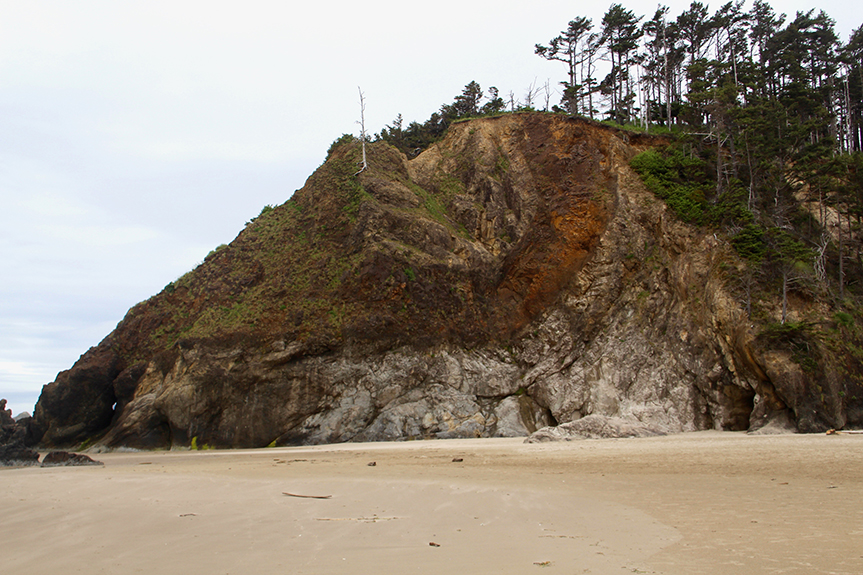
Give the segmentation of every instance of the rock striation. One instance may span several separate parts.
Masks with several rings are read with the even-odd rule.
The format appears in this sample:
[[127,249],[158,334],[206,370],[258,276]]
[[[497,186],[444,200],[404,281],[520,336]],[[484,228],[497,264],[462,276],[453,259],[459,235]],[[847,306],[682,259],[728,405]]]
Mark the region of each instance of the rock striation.
[[514,114],[453,124],[445,139],[411,160],[381,141],[368,146],[369,169],[357,174],[359,143],[344,138],[292,199],[254,219],[230,245],[215,249],[199,267],[131,310],[112,333],[44,388],[30,424],[33,440],[45,446],[67,446],[86,441],[109,447],[160,448],[195,445],[234,447],[454,437],[526,436],[542,428],[564,424],[558,436],[600,422],[606,427],[664,433],[709,429],[755,430],[775,421],[803,432],[863,424],[863,405],[839,398],[840,373],[805,374],[789,352],[765,344],[742,308],[733,279],[739,264],[731,247],[712,233],[680,223],[643,185],[628,165],[634,154],[662,141],[613,129],[585,120],[545,114]]

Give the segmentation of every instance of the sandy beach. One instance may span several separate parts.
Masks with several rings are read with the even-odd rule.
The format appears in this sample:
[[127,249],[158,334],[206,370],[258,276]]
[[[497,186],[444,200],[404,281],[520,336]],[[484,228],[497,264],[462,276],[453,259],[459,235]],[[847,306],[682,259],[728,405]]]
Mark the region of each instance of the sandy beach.
[[750,436],[740,433],[701,432],[667,437],[528,445],[521,439],[448,440],[227,451],[185,451],[94,454],[104,467],[0,469],[0,544],[4,572],[61,573],[259,574],[508,573],[815,574],[863,574],[863,435],[806,435]]

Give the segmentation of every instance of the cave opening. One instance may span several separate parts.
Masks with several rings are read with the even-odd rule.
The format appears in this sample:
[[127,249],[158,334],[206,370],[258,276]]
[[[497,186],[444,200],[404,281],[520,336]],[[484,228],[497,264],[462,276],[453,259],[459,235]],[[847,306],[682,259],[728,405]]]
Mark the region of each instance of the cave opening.
[[755,406],[755,391],[731,384],[723,386],[720,396],[721,418],[721,426],[724,431],[745,431],[749,429],[750,419]]

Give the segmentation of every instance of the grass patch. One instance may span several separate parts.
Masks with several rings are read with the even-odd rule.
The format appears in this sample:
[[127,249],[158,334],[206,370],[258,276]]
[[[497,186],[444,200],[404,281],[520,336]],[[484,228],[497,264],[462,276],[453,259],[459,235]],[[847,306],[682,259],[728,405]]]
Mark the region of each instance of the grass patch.
[[207,450],[214,449],[208,444],[204,443],[203,445],[199,445],[197,440],[197,436],[193,436],[191,440],[190,449],[194,451]]

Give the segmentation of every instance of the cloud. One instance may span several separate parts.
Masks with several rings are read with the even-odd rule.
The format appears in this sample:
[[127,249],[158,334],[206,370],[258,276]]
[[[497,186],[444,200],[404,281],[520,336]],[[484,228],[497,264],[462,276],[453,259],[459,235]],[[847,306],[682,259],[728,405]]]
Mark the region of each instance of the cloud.
[[0,357],[0,380],[6,382],[7,387],[6,391],[22,391],[22,389],[16,389],[15,381],[27,380],[41,376],[43,372],[39,365],[18,361],[14,361],[6,360]]

